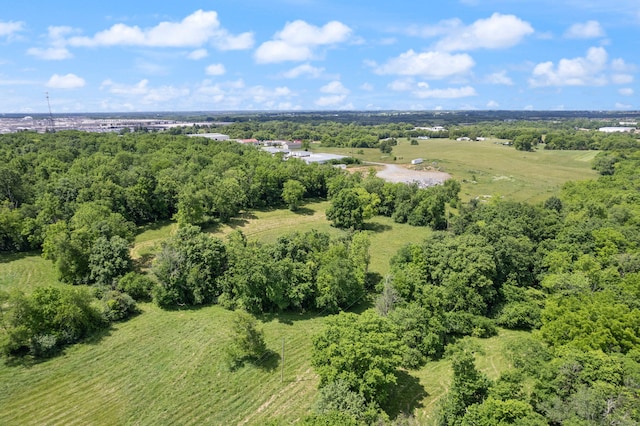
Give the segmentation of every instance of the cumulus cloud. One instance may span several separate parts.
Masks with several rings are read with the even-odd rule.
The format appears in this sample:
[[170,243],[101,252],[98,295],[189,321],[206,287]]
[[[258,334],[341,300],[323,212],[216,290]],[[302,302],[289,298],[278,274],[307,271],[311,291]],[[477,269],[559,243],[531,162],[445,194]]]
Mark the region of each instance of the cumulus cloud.
[[119,23],[106,30],[97,33],[91,37],[81,36],[70,37],[66,42],[70,45],[76,47],[123,46],[162,47],[196,47],[209,43],[222,50],[238,50],[251,48],[253,44],[253,33],[244,33],[237,35],[232,35],[220,25],[217,12],[198,10],[179,22],[162,22],[154,27],[143,29],[137,26],[131,26]]
[[628,84],[634,81],[634,76],[629,74],[613,74],[611,77],[612,82],[616,84]]
[[409,91],[413,89],[415,84],[413,80],[411,79],[399,79],[393,81],[389,83],[388,88],[394,91]]
[[301,20],[286,23],[282,30],[275,34],[272,40],[265,42],[259,46],[254,55],[256,62],[261,63],[274,63],[288,61],[303,61],[313,59],[315,53],[315,49],[321,46],[329,46],[344,42],[350,38],[352,31],[349,27],[338,21],[332,21],[321,27],[318,27]]
[[345,87],[340,81],[333,81],[320,88],[320,92],[328,94],[332,94],[345,95],[350,93],[350,90]]
[[374,90],[374,86],[372,84],[365,82],[360,87],[361,90],[368,91],[372,91]]
[[260,86],[246,86],[243,80],[238,80],[213,83],[212,81],[206,80],[199,85],[194,94],[193,101],[204,108],[213,105],[218,109],[272,109],[291,110],[300,109],[300,107],[291,102],[291,99],[298,95],[286,86],[271,88]]
[[297,78],[302,76],[306,76],[310,78],[316,78],[320,77],[324,73],[325,69],[320,67],[315,67],[307,63],[298,66],[294,68],[283,73],[283,77],[291,79]]
[[520,43],[524,37],[534,33],[533,26],[514,15],[505,15],[495,12],[490,18],[480,19],[467,26],[456,20],[445,21],[440,28],[432,28],[431,33],[435,35],[439,33],[446,35],[434,45],[436,50],[451,51],[482,49],[500,49],[512,47]]
[[328,96],[323,96],[316,100],[315,103],[317,106],[324,107],[337,107],[342,105],[346,99],[346,95],[332,95]]
[[74,33],[76,30],[67,26],[50,26],[48,29],[48,36],[47,36],[49,47],[44,48],[36,47],[30,48],[27,50],[27,54],[45,60],[61,60],[73,58],[73,54],[67,49],[65,37],[70,34]]
[[53,74],[46,84],[47,87],[59,89],[75,89],[79,88],[84,87],[86,83],[84,79],[74,74],[71,73],[64,75]]
[[562,58],[556,66],[552,61],[537,64],[533,71],[533,75],[529,80],[531,87],[552,86],[583,86],[587,85],[594,86],[603,85],[607,83],[607,79],[604,73],[606,68],[608,57],[606,50],[601,47],[594,47],[589,49],[586,56],[570,59]]
[[508,85],[510,86],[514,84],[511,78],[506,75],[506,71],[502,71],[500,72],[494,73],[487,76],[486,81],[491,84],[500,85]]
[[212,64],[208,66],[207,66],[205,71],[207,75],[216,76],[220,76],[225,74],[226,70],[223,64]]
[[27,54],[45,60],[63,60],[72,58],[73,54],[65,47],[58,47],[38,48],[34,47],[27,50]]
[[198,60],[206,58],[208,56],[208,52],[205,48],[201,48],[190,52],[187,56],[188,59],[194,60]]
[[460,74],[466,73],[476,64],[468,54],[452,54],[444,52],[430,51],[417,54],[414,50],[410,50],[397,57],[389,60],[386,63],[379,66],[374,63],[370,64],[375,67],[374,72],[381,75],[389,75],[420,76],[425,78],[438,79]]
[[441,98],[450,99],[467,97],[476,96],[477,93],[473,87],[467,86],[456,88],[434,89],[430,89],[427,84],[427,87],[419,88],[413,92],[414,96],[421,98]]
[[487,103],[486,107],[490,109],[495,109],[499,107],[500,106],[499,103],[493,100],[491,100]]
[[564,35],[566,38],[577,39],[586,39],[603,37],[605,33],[602,27],[599,22],[594,20],[591,20],[584,23],[578,23],[574,24],[566,31]]
[[619,94],[623,95],[624,96],[631,96],[635,93],[633,88],[622,88],[618,90]]
[[135,84],[131,85],[116,83],[107,78],[101,85],[101,90],[108,90],[109,93],[130,99],[132,102],[143,105],[158,105],[173,100],[186,97],[190,94],[190,90],[186,88],[179,88],[174,86],[168,85],[157,87],[150,87],[149,80],[144,79]]
[[24,27],[24,22],[20,21],[16,22],[13,21],[7,22],[0,21],[0,37],[10,37],[21,31],[23,31]]
[[618,102],[615,104],[615,108],[618,109],[632,109],[633,106],[629,104],[625,104]]

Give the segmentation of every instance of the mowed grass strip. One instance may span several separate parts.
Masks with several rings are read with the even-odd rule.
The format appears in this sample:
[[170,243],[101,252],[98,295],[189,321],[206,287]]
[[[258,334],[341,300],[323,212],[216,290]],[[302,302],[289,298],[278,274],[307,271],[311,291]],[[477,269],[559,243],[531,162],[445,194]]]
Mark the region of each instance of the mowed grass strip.
[[[277,318],[265,318],[264,327],[268,347],[273,352],[255,365],[249,364],[231,373],[222,367],[222,349],[230,337],[227,333],[232,313],[216,306],[193,310],[165,312],[152,305],[144,305],[144,313],[127,322],[116,325],[108,334],[93,342],[79,344],[69,348],[59,357],[32,365],[0,365],[0,425],[48,424],[244,424],[262,424],[266,418],[281,418],[289,423],[309,412],[317,384],[317,378],[310,365],[311,338],[322,326],[323,318],[290,314]],[[284,379],[281,383],[280,356],[283,336],[285,340]]]
[[516,151],[512,146],[504,146],[501,140],[493,139],[482,141],[457,141],[449,139],[438,139],[420,140],[418,145],[411,145],[407,139],[400,139],[390,155],[383,154],[377,149],[339,148],[313,148],[317,151],[347,155],[368,161],[409,165],[412,159],[423,158],[425,166],[430,166],[447,173],[462,183],[461,198],[465,201],[476,197],[493,196],[500,196],[517,201],[540,202],[557,192],[566,181],[590,179],[597,177],[597,173],[591,169],[591,162],[598,151],[556,151],[540,149],[533,152]]
[[27,293],[31,292],[35,287],[47,285],[61,285],[57,278],[57,273],[51,261],[44,259],[39,253],[33,252],[27,253],[5,254],[0,255],[0,290],[8,291],[13,288],[17,288]]

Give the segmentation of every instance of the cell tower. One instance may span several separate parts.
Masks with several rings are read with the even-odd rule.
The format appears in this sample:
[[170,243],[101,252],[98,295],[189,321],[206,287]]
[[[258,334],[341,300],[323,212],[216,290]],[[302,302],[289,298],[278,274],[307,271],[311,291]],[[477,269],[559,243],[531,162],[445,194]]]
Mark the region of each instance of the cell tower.
[[55,124],[51,109],[49,97],[49,93],[45,92],[48,107],[49,115],[48,119],[49,125],[46,130],[48,132],[54,132],[55,130]]

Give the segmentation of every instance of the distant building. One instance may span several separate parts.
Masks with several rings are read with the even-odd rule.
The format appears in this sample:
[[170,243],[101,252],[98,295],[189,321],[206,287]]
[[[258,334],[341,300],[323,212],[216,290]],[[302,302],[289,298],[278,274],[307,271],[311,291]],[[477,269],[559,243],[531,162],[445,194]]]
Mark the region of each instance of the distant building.
[[411,164],[414,165],[422,164],[425,161],[421,158],[419,158],[411,160]]
[[188,136],[193,137],[204,137],[213,140],[220,141],[224,141],[229,140],[229,136],[227,135],[222,134],[218,133],[204,133],[202,134],[191,134]]
[[472,140],[468,137],[460,137],[455,140],[457,141],[468,141]]
[[611,133],[615,133],[634,132],[636,128],[632,127],[602,127],[598,129],[600,132]]
[[281,145],[286,149],[292,150],[293,149],[298,149],[302,148],[302,142],[300,141],[295,141],[291,142],[286,142]]

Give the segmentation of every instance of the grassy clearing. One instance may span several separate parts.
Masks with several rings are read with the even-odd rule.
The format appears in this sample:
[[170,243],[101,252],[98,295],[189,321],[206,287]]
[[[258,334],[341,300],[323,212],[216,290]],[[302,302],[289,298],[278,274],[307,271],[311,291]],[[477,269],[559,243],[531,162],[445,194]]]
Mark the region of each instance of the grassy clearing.
[[477,197],[490,196],[500,196],[517,201],[540,202],[557,192],[565,181],[589,179],[598,176],[591,168],[591,161],[598,151],[548,151],[541,149],[534,152],[517,151],[513,147],[501,145],[500,140],[492,139],[478,142],[441,139],[420,140],[418,145],[412,145],[405,139],[400,139],[391,156],[383,154],[377,149],[319,148],[319,151],[348,155],[367,161],[401,164],[409,164],[413,158],[424,158],[425,164],[450,174],[462,183],[461,199],[466,200]]
[[[410,373],[418,378],[426,393],[425,397],[418,405],[413,413],[420,424],[429,425],[433,424],[436,409],[439,401],[447,392],[452,380],[451,364],[449,360],[444,359],[436,362],[429,363],[423,369]],[[500,329],[499,335],[488,339],[473,339],[481,348],[484,353],[476,356],[476,367],[491,379],[497,379],[501,372],[508,370],[511,366],[506,356],[506,349],[517,339],[527,334],[526,332]]]
[[57,279],[57,274],[51,261],[45,259],[38,253],[19,253],[15,254],[4,254],[0,256],[0,290],[8,290],[12,288],[16,288],[28,293],[36,287],[46,285],[60,285]]
[[[227,331],[232,313],[215,306],[196,310],[164,311],[150,304],[143,306],[144,313],[125,323],[117,324],[106,334],[88,342],[67,349],[65,355],[33,365],[0,365],[0,425],[50,424],[95,424],[106,425],[127,424],[170,425],[174,424],[259,425],[278,418],[283,424],[291,424],[311,411],[318,382],[310,363],[311,339],[322,327],[325,318],[312,315],[286,315],[262,318],[267,344],[272,353],[256,365],[246,365],[232,373],[222,367],[222,348],[228,340]],[[433,409],[448,387],[451,379],[450,362],[444,360],[430,363],[424,369],[403,373],[390,411],[398,413],[409,408],[424,425],[433,419]],[[478,341],[487,355],[477,363],[479,368],[493,378],[509,366],[504,356],[504,348],[521,333],[503,331],[500,336]],[[283,337],[285,341],[284,379],[282,383],[280,355]]]
[[[289,424],[308,412],[317,386],[317,379],[308,362],[312,335],[320,328],[323,319],[289,314],[278,319],[265,318],[264,326],[268,347],[275,353],[255,366],[248,365],[234,372],[226,371],[221,365],[221,349],[226,342],[231,312],[215,307],[192,310],[165,312],[151,305],[145,305],[143,314],[125,323],[116,325],[108,334],[93,342],[76,345],[68,349],[64,355],[35,365],[0,366],[0,425],[50,424],[157,424],[261,424],[268,418],[281,417]],[[283,383],[279,355],[283,336],[285,340],[285,366]]]

